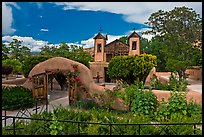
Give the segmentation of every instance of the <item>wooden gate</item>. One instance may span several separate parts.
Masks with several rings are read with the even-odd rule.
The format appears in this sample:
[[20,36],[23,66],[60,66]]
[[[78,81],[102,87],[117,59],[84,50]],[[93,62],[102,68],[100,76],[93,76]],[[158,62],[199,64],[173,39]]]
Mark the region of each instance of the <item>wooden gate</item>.
[[32,78],[32,83],[33,87],[32,90],[33,98],[36,99],[43,99],[47,100],[48,92],[48,75],[45,73],[41,73],[39,74],[33,75]]

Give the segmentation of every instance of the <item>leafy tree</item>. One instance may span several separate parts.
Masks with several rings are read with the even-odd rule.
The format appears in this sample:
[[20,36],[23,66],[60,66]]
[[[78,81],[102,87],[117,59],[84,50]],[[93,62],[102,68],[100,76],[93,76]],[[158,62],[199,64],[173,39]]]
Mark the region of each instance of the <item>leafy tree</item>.
[[51,55],[55,55],[56,49],[58,49],[54,46],[50,46],[46,45],[42,47],[40,53],[40,55],[45,55],[46,56]]
[[[166,62],[164,58],[165,56],[163,52],[162,51],[164,44],[161,39],[160,37],[156,36],[152,38],[151,41],[148,42],[149,45],[146,47],[144,51],[146,52],[144,53],[151,54],[157,56],[157,64],[156,69],[158,72],[162,71],[166,71]],[[142,47],[143,44],[141,44]],[[142,41],[140,42],[142,43]]]
[[52,46],[53,47],[46,46],[42,47],[41,50],[40,54],[43,55],[51,55],[56,57],[57,56],[64,57],[72,60],[77,61],[87,66],[88,68],[89,66],[89,62],[93,60],[93,59],[90,54],[90,53],[84,51],[83,48],[76,45],[69,45],[64,42],[61,42],[59,46],[60,47],[56,47]]
[[22,62],[23,62],[25,58],[31,56],[31,53],[29,48],[25,46],[23,46],[21,45],[21,41],[16,40],[18,39],[13,39],[13,41],[9,44],[10,52],[10,57],[13,59],[17,59]]
[[[146,53],[151,54],[151,50],[149,49],[150,43],[148,40],[149,39],[143,38],[141,38],[140,41],[140,52],[141,54]],[[150,51],[150,52],[149,53],[149,51]]]
[[39,63],[48,59],[52,57],[53,56],[44,56],[40,55],[42,56],[31,56],[25,59],[24,64],[23,62],[22,69],[23,73],[26,78],[28,77],[29,73],[33,67]]
[[8,59],[9,52],[9,48],[5,45],[7,44],[2,44],[2,60]]
[[151,26],[152,30],[146,32],[146,34],[155,34],[160,37],[164,45],[162,49],[162,51],[165,56],[166,65],[166,69],[178,72],[179,76],[179,78],[186,78],[186,76],[185,72],[187,68],[193,64],[193,60],[196,52],[194,49],[193,44],[196,40],[202,41],[202,20],[199,15],[192,8],[188,8],[184,6],[182,7],[176,7],[172,10],[167,12],[160,10],[154,13],[152,13],[148,20],[147,24]]
[[156,56],[154,56],[150,54],[140,54],[142,55],[137,55],[129,56],[125,55],[121,56],[117,56],[111,59],[108,66],[108,75],[113,79],[121,80],[127,83],[128,84],[133,84],[134,82],[138,82],[142,81],[145,82],[146,78],[148,75],[151,69],[156,66]]
[[6,66],[10,66],[9,65],[13,67],[13,72],[16,73],[23,71],[22,70],[22,64],[19,60],[13,59],[7,59],[2,61],[2,65]]
[[124,42],[122,43],[128,44],[128,37],[127,36],[123,36],[119,38],[119,41]]

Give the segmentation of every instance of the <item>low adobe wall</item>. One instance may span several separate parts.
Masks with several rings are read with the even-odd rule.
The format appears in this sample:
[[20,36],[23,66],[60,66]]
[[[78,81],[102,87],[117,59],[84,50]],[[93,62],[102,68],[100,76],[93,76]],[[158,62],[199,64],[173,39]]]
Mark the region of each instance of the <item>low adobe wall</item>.
[[6,80],[2,81],[2,84],[9,85],[7,84],[16,85],[22,85],[26,82],[27,78],[22,78],[18,79]]
[[[202,104],[202,93],[196,92],[190,90],[190,91],[187,92],[186,97],[188,103],[191,99],[194,101],[194,102]],[[156,90],[152,90],[153,93],[157,96],[157,100],[160,101],[162,100],[163,97],[165,101],[168,101],[169,96],[170,98],[170,94],[172,91],[157,90]]]
[[186,70],[186,72],[189,76],[187,77],[190,79],[197,80],[201,80],[202,82],[202,67],[196,66],[195,66],[191,68]]

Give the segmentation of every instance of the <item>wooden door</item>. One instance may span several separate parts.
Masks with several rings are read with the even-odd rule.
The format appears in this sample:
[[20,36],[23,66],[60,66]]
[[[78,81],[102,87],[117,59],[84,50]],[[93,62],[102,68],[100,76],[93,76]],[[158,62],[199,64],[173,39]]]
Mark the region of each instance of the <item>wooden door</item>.
[[42,74],[37,74],[32,76],[32,80],[33,88],[32,90],[33,98],[38,99],[47,99],[48,89],[48,75],[45,73],[40,73]]

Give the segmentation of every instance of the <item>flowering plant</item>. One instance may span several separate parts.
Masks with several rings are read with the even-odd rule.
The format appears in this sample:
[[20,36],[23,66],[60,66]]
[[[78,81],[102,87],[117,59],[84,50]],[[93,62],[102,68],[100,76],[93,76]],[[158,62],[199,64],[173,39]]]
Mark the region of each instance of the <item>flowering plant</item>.
[[54,70],[50,70],[52,75],[56,75],[63,76],[66,78],[66,81],[70,80],[72,86],[75,82],[76,82],[78,86],[79,87],[85,91],[86,90],[84,86],[81,82],[81,78],[79,76],[79,72],[80,74],[78,67],[78,65],[72,65],[73,69],[74,70],[69,71],[71,70],[58,70],[60,69]]

